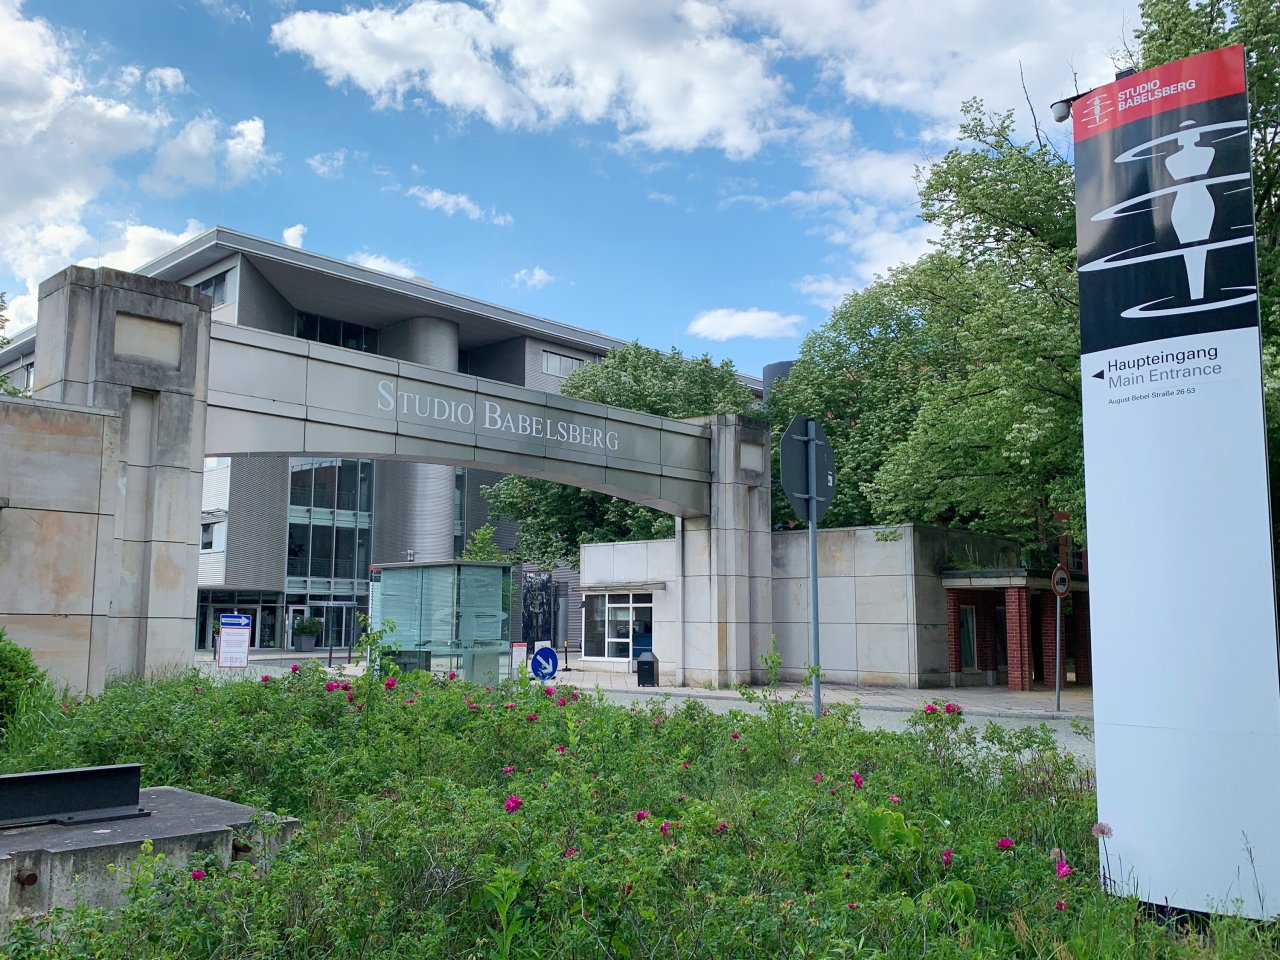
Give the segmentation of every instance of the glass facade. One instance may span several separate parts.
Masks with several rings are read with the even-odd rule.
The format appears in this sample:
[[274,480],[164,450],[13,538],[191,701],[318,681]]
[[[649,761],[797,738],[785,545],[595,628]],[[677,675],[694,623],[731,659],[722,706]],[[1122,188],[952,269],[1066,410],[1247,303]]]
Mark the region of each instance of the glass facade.
[[349,322],[300,311],[295,316],[295,336],[301,339],[372,353],[378,352],[378,333],[376,329]]

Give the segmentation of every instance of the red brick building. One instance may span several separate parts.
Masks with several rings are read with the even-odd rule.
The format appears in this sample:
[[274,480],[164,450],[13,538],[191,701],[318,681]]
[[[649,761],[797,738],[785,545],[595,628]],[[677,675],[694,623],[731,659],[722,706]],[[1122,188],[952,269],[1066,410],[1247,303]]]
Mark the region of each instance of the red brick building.
[[[1016,569],[948,570],[941,572],[947,608],[949,666],[952,686],[1007,685],[1011,690],[1026,691],[1035,685],[1054,687],[1056,599],[1050,585],[1049,573]],[[1087,573],[1073,569],[1071,592],[1062,605],[1063,685],[1092,685]]]

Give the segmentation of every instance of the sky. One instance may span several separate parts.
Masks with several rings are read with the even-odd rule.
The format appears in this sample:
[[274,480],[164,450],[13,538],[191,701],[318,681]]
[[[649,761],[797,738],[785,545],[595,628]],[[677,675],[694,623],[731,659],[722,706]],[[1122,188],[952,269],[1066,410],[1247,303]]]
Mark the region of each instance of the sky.
[[[993,110],[1014,109],[1029,137],[1031,104],[1047,127],[1050,102],[1114,79],[1113,57],[1137,24],[1137,0],[593,0],[117,0],[0,0],[0,287],[9,297],[9,335],[34,320],[38,282],[72,263],[134,269],[191,236],[218,225],[407,277],[423,277],[443,289],[650,346],[730,359],[745,373],[796,355],[804,335],[822,324],[844,295],[927,250],[933,231],[917,218],[915,171],[954,147],[961,102],[977,95]],[[1066,147],[1066,125],[1048,131]]]

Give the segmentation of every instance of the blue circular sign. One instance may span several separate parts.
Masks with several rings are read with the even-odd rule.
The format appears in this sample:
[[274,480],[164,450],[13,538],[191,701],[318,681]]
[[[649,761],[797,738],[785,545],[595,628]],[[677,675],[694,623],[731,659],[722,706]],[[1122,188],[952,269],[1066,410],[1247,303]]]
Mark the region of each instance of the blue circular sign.
[[554,649],[550,647],[543,647],[536,650],[533,654],[530,661],[530,670],[533,676],[540,681],[546,681],[554,678],[559,666],[558,657]]

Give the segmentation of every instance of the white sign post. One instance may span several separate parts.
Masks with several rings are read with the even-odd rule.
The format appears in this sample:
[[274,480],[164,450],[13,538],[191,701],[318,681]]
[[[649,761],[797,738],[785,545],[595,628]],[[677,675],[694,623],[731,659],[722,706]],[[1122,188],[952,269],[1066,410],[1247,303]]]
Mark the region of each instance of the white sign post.
[[244,614],[221,614],[219,620],[219,639],[217,651],[217,665],[221,668],[246,668],[249,663],[249,652],[252,627],[252,617]]

